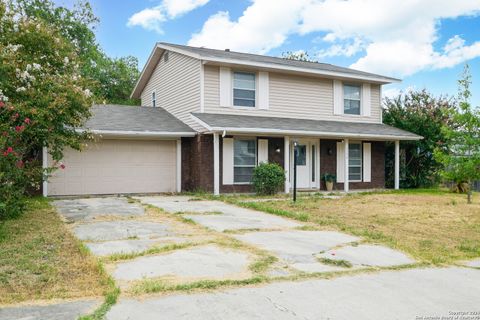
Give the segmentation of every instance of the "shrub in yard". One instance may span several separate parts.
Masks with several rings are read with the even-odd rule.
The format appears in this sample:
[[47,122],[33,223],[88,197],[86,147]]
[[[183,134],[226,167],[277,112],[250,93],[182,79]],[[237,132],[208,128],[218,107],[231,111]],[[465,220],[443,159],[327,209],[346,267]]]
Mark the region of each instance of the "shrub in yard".
[[273,163],[262,163],[254,169],[252,180],[254,187],[256,193],[262,195],[272,195],[278,192],[281,188],[284,182],[285,176],[285,172],[282,167],[277,164]]

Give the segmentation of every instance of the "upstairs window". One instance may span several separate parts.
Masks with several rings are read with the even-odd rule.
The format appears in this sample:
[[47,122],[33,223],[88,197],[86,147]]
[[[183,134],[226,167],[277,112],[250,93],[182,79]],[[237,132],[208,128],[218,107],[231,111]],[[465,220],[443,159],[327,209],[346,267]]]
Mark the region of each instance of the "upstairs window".
[[234,139],[234,183],[247,184],[251,182],[253,171],[255,167],[256,163],[256,139]]
[[151,103],[153,107],[156,107],[156,94],[154,90],[152,93],[152,103]]
[[361,99],[361,85],[356,85],[346,84],[343,86],[344,100],[344,114],[360,115]]
[[233,102],[234,106],[251,107],[255,107],[256,103],[255,101],[256,93],[256,85],[255,81],[256,76],[255,73],[234,72],[233,77]]

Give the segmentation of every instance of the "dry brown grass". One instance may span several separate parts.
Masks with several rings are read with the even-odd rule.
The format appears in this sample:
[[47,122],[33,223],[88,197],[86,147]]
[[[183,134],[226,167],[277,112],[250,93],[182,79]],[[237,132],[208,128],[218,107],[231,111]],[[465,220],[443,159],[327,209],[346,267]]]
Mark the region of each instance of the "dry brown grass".
[[288,200],[257,203],[237,202],[242,205],[280,215],[294,217],[304,217],[308,221],[327,229],[335,229],[351,233],[362,237],[368,241],[383,243],[406,252],[420,261],[437,264],[454,262],[460,260],[480,257],[480,197],[476,193],[473,204],[467,205],[465,195],[442,192],[426,192],[406,191],[395,193],[377,193],[352,195],[339,199],[325,199],[318,196],[302,197],[296,204]]
[[107,277],[102,272],[96,260],[81,245],[66,228],[64,224],[53,208],[43,199],[38,198],[30,200],[28,211],[20,218],[0,223],[0,305],[32,300],[61,298],[66,299],[88,296],[101,296],[107,288]]

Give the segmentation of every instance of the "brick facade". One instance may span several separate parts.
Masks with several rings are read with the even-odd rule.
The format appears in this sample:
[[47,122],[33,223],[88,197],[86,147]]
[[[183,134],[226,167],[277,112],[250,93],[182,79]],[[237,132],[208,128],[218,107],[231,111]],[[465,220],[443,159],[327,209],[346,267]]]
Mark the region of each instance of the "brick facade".
[[[372,165],[371,172],[371,182],[350,182],[349,185],[350,189],[360,189],[385,188],[385,142],[372,141],[371,160]],[[336,158],[337,158],[336,151],[336,142],[339,140],[326,140],[322,139],[320,143],[320,171],[321,177],[326,173],[328,173],[336,175],[336,165],[337,167]],[[343,183],[334,183],[334,190],[343,190]],[[326,190],[325,182],[322,179],[321,184],[321,190]],[[363,142],[369,142],[368,140]],[[330,150],[331,154],[328,154]]]
[[198,135],[192,138],[182,138],[182,159],[181,163],[182,179],[182,191],[198,191],[213,192],[213,135]]

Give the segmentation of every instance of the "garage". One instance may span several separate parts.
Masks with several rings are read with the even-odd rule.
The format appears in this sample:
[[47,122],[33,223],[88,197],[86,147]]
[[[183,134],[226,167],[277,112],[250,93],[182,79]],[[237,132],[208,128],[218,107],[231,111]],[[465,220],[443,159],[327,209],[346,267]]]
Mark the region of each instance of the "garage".
[[[66,168],[58,168],[43,184],[43,195],[48,196],[61,196],[117,194],[157,193],[181,191],[181,138],[194,136],[195,132],[163,109],[158,108],[144,107],[114,106],[92,106],[92,116],[81,130],[87,130],[95,136],[93,140],[87,142],[87,147],[80,151],[70,149],[64,150],[64,157],[61,162]],[[60,163],[53,163],[47,148],[43,150],[44,168],[53,167],[59,167]]]
[[66,150],[63,162],[65,169],[58,169],[49,180],[48,187],[48,195],[75,195],[98,194],[135,193],[145,193],[176,192],[176,140],[149,141],[145,140],[104,140],[90,144],[84,151]]

